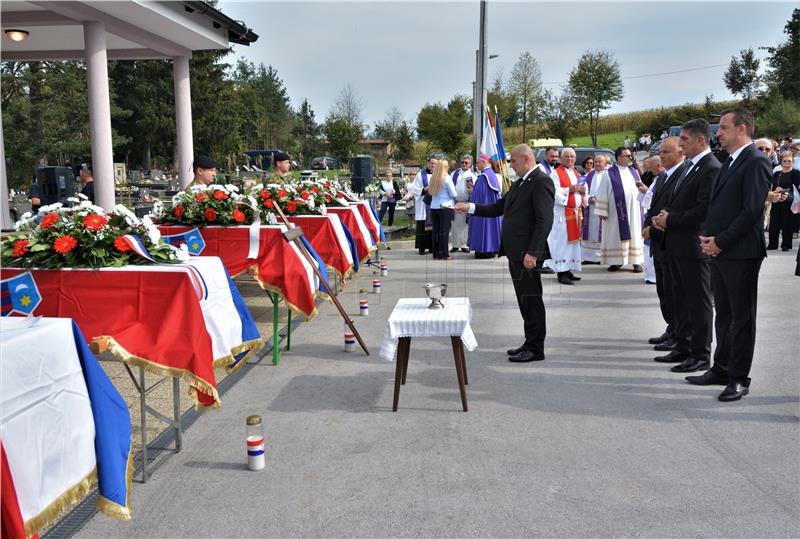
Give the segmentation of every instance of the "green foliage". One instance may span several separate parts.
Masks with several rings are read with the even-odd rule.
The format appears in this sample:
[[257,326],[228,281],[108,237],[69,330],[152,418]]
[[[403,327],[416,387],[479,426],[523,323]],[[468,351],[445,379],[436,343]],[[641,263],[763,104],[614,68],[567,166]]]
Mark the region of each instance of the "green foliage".
[[420,137],[427,139],[447,154],[452,154],[463,147],[464,138],[470,127],[470,116],[467,105],[468,99],[464,96],[456,96],[445,106],[439,103],[432,105],[428,104],[423,107],[418,114],[417,123],[417,131]]
[[240,58],[233,73],[234,90],[243,113],[241,117],[241,133],[244,144],[247,148],[261,149],[274,148],[288,149],[293,126],[294,114],[291,108],[289,96],[282,80],[273,66],[265,66],[261,63],[257,65]]
[[362,137],[362,129],[360,125],[354,125],[345,118],[329,115],[325,123],[322,128],[322,132],[327,140],[329,153],[335,157],[346,161],[353,153],[359,141]]
[[541,71],[537,61],[528,51],[523,51],[514,66],[509,83],[510,92],[515,101],[517,110],[521,112],[522,132],[522,141],[526,140],[526,127],[529,122],[537,121],[541,115],[547,99],[542,87]]
[[773,91],[788,100],[792,100],[796,103],[800,103],[800,8],[795,8],[791,17],[784,28],[784,32],[788,37],[787,41],[774,47],[765,47],[769,54],[767,61],[770,69],[766,76],[767,83]]
[[602,50],[594,52],[587,51],[581,57],[576,67],[569,74],[569,91],[574,97],[580,113],[587,116],[589,123],[589,130],[594,145],[596,145],[599,113],[609,107],[613,102],[621,100],[623,96],[623,87],[619,65],[611,52]]
[[580,116],[579,108],[574,96],[571,95],[568,88],[563,88],[560,94],[547,92],[547,105],[544,110],[543,119],[547,126],[547,133],[552,136],[561,139],[566,145],[576,129]]
[[[636,134],[632,131],[614,132],[616,133],[598,134],[597,137],[597,147],[615,149],[623,145],[624,139],[627,135],[632,142],[636,138]],[[569,144],[578,147],[585,146],[590,147],[594,146],[590,135],[586,135],[584,136],[577,136],[570,139]],[[656,135],[657,136],[660,134],[660,130]]]
[[408,122],[403,121],[398,129],[397,135],[394,141],[394,150],[393,157],[396,159],[403,160],[411,158],[413,155],[415,138],[414,137],[414,128]]
[[756,127],[758,133],[762,133],[774,139],[779,139],[787,134],[796,133],[800,133],[800,107],[797,102],[785,99],[779,96],[776,96],[770,99],[763,114],[758,118]]
[[727,88],[734,94],[740,94],[746,104],[751,102],[761,86],[761,78],[758,74],[760,61],[756,58],[752,48],[740,51],[740,57],[732,57],[728,68],[723,77],[724,82]]
[[297,160],[307,167],[311,159],[319,153],[321,144],[322,127],[316,122],[315,115],[307,99],[304,99],[299,109],[295,115],[295,122],[292,131],[292,135],[297,149],[299,153]]

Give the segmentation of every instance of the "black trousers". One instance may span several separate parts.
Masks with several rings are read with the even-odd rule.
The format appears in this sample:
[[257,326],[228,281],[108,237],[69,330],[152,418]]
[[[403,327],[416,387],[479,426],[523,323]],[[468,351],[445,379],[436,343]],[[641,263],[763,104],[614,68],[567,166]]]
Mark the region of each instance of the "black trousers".
[[396,207],[396,203],[391,203],[386,201],[382,201],[380,205],[379,214],[379,222],[383,224],[383,218],[388,209],[389,218],[388,216],[388,227],[393,225],[395,211]]
[[[666,271],[666,260],[653,257],[656,277],[656,289],[660,308],[663,318],[667,324],[666,333],[674,336],[675,330],[673,300],[671,277],[668,271]],[[651,253],[653,248],[651,241]]]
[[792,238],[798,216],[791,212],[791,205],[789,201],[785,201],[778,203],[772,203],[772,207],[770,212],[769,235],[768,247],[773,248],[777,248],[779,235],[782,235],[780,247],[792,249]]
[[546,335],[546,315],[543,301],[540,269],[531,270],[525,269],[521,260],[517,261],[509,260],[509,270],[512,278],[520,312],[524,321],[525,342],[523,346],[535,354],[544,354],[544,342]]
[[709,361],[711,353],[712,329],[713,318],[709,264],[707,259],[670,257],[667,264],[672,286],[675,326],[674,337],[676,341],[675,351],[700,360]]
[[432,224],[433,258],[438,259],[446,259],[449,255],[449,234],[455,210],[448,208],[431,209]]
[[432,251],[432,238],[431,231],[425,229],[426,220],[416,220],[416,227],[415,248],[417,248],[421,254],[425,252],[426,249]]
[[749,374],[752,364],[756,334],[757,289],[759,273],[763,259],[711,259],[710,266],[716,315],[715,326],[717,345],[714,355],[714,364],[712,368],[715,372],[728,376],[730,382],[742,382],[749,385]]

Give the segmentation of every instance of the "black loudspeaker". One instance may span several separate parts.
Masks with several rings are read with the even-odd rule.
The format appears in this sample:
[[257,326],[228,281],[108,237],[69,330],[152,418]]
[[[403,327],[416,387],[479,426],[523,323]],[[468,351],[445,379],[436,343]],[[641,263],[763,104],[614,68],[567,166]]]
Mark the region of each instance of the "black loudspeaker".
[[363,193],[367,184],[372,181],[374,173],[374,162],[372,156],[355,156],[350,159],[351,181],[352,190],[357,193]]
[[74,196],[74,175],[70,167],[49,166],[37,168],[37,179],[42,205],[48,205],[60,202],[66,205],[66,199]]

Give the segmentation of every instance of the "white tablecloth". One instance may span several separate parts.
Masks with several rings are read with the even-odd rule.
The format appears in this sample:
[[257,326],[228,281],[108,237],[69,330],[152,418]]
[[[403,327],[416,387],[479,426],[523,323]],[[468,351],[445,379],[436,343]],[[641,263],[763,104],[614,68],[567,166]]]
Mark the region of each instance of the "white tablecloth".
[[477,348],[477,342],[470,324],[472,315],[469,298],[461,297],[446,298],[442,300],[446,308],[441,309],[428,309],[431,300],[424,298],[403,298],[399,299],[387,322],[382,346],[379,354],[381,358],[390,361],[394,360],[399,337],[445,337],[456,336],[460,337],[466,349],[471,351]]

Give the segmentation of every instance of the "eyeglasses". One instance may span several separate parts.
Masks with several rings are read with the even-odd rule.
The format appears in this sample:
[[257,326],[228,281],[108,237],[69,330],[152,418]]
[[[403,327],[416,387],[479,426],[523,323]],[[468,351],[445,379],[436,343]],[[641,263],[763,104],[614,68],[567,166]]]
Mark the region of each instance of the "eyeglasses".
[[461,164],[470,164],[470,161],[461,161]]

